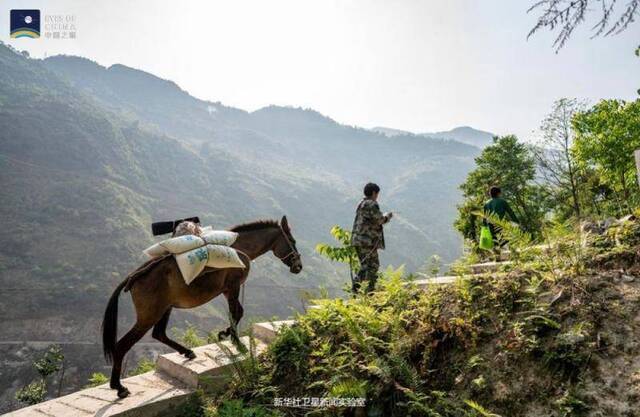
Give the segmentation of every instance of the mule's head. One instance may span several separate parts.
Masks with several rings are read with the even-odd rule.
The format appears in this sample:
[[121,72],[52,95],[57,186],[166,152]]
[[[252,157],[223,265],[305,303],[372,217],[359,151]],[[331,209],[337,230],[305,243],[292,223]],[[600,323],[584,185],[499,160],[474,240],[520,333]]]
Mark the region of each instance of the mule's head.
[[291,273],[298,274],[302,269],[301,257],[296,246],[296,242],[291,233],[286,216],[283,216],[280,225],[281,232],[276,240],[272,249],[274,255],[280,259],[283,263],[289,267]]

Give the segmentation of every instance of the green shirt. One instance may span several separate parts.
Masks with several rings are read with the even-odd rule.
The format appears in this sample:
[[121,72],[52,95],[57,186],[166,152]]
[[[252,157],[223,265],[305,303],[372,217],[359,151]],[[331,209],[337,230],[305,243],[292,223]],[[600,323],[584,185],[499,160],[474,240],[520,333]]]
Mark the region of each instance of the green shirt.
[[498,197],[499,198],[493,198],[486,203],[485,202],[484,209],[485,213],[495,214],[501,219],[503,219],[507,213],[511,220],[517,223],[518,222],[517,218],[508,203],[502,198]]

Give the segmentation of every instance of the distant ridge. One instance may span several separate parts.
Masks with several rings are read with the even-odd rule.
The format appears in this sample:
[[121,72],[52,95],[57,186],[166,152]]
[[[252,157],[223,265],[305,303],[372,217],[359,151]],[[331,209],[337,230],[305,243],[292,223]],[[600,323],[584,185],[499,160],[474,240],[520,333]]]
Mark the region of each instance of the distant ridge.
[[433,133],[422,133],[419,135],[431,138],[435,138],[448,139],[479,147],[481,148],[490,145],[493,141],[494,134],[492,133],[480,130],[467,126],[461,126],[448,131],[437,132]]
[[382,127],[375,127],[370,130],[382,134],[388,137],[392,137],[402,135],[414,135],[414,133],[407,131],[397,129]]
[[374,127],[371,130],[389,137],[404,135],[412,135],[438,139],[452,140],[474,146],[480,148],[490,145],[492,143],[494,134],[467,126],[461,126],[447,131],[420,133],[414,133],[407,131],[384,127]]

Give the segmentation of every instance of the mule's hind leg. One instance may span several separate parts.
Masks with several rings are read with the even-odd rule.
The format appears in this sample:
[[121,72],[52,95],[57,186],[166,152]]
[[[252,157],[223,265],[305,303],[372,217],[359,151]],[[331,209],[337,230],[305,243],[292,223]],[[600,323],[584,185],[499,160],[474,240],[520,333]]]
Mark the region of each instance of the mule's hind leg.
[[166,334],[166,330],[169,319],[172,310],[170,307],[164,314],[161,319],[157,322],[153,328],[152,335],[155,339],[167,345],[175,350],[189,359],[194,359],[196,356],[194,352],[190,349],[169,338]]
[[151,327],[151,325],[141,325],[138,321],[116,344],[113,360],[113,364],[110,385],[111,389],[118,389],[118,398],[125,398],[130,394],[129,390],[122,385],[120,381],[122,366],[122,362],[125,355],[137,341],[139,341]]

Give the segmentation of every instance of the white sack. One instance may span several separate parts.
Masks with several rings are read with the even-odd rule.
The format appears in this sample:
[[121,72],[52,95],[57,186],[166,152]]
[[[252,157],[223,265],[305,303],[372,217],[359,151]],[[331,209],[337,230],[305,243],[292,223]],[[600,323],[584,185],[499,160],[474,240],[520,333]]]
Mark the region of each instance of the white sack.
[[205,245],[206,244],[204,240],[194,235],[185,235],[164,240],[151,246],[143,251],[148,256],[151,258],[155,258],[169,253],[176,254],[182,253]]
[[149,247],[143,251],[149,258],[154,258],[169,254],[180,254],[208,244],[230,246],[237,240],[238,233],[229,231],[217,230],[213,230],[211,226],[206,226],[202,231],[202,237],[191,235],[180,236],[164,240]]
[[208,230],[201,235],[202,239],[208,244],[216,245],[231,246],[236,240],[238,236],[238,233],[229,231],[215,230]]
[[143,252],[145,254],[150,258],[156,258],[164,255],[169,253],[167,250],[158,243],[155,244],[145,249]]
[[216,245],[208,245],[203,247],[198,248],[179,254],[174,255],[179,268],[185,282],[188,285],[203,271],[206,266],[218,268],[245,268],[235,249],[226,246]]
[[207,245],[209,258],[206,266],[217,268],[245,268],[244,264],[241,260],[236,250],[228,246],[216,245]]
[[201,247],[184,253],[174,255],[176,261],[185,282],[188,285],[203,271],[208,261],[208,251],[206,247]]
[[194,235],[185,235],[167,239],[159,244],[171,253],[176,254],[180,254],[205,245],[205,243],[203,239]]

